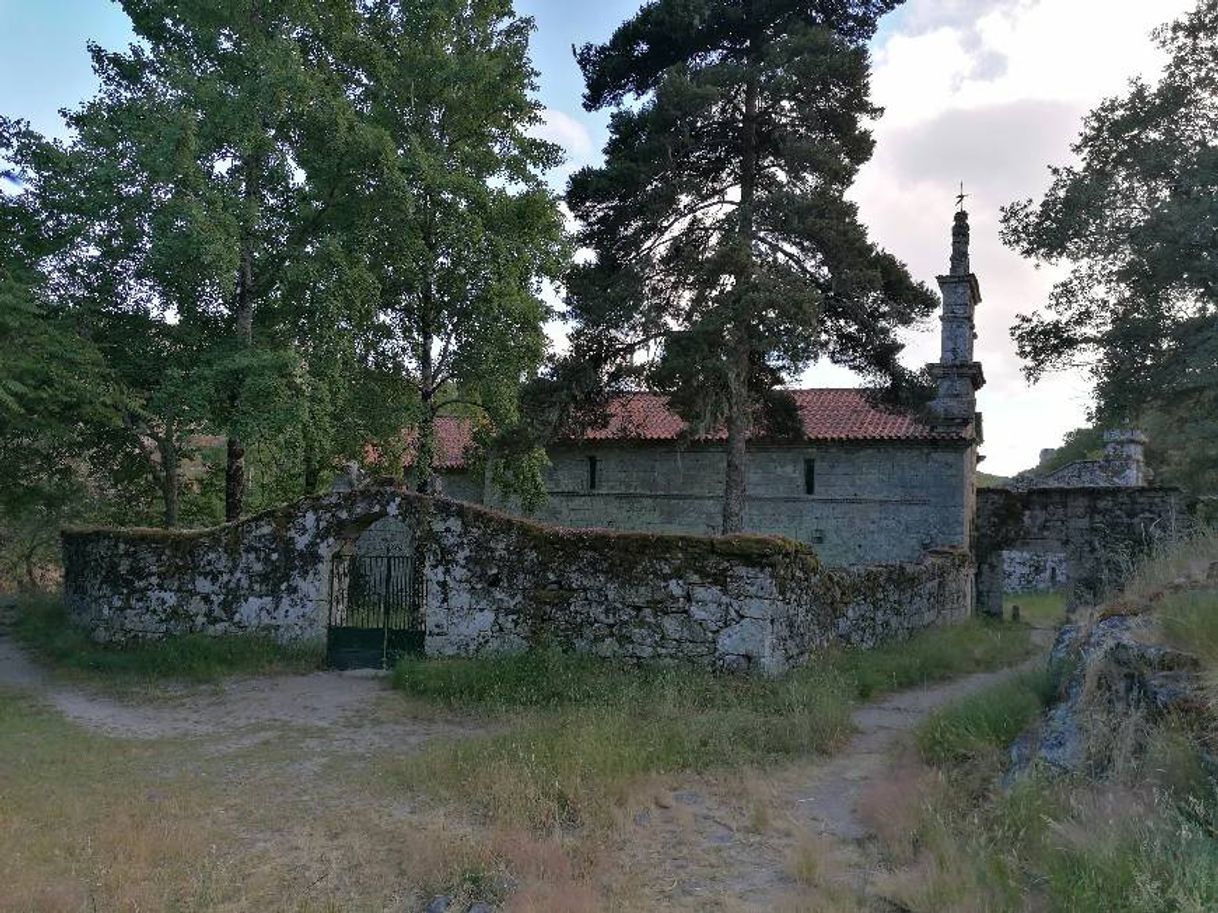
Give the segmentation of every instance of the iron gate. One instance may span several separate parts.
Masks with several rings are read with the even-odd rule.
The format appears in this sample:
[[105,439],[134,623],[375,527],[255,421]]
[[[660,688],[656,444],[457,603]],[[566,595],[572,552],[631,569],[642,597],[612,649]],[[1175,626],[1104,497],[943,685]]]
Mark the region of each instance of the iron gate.
[[420,555],[335,555],[331,567],[329,620],[327,639],[327,658],[329,666],[340,669],[371,668],[390,668],[402,655],[423,652],[425,632],[425,582]]

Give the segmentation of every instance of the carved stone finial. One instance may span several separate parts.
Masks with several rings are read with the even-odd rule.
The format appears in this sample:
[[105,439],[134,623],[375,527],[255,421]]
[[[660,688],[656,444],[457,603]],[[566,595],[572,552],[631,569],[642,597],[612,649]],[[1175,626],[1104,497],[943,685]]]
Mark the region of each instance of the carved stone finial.
[[950,265],[950,275],[967,275],[971,272],[969,254],[970,232],[967,212],[962,210],[955,213],[952,235],[952,251]]

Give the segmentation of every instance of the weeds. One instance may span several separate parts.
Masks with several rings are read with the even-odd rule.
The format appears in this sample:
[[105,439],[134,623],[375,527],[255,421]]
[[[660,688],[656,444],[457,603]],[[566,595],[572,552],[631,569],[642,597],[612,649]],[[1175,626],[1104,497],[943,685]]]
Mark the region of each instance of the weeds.
[[1218,588],[1198,591],[1184,591],[1167,595],[1158,605],[1160,625],[1168,642],[1197,656],[1210,668],[1218,667]]
[[[1102,728],[1112,743],[1103,746],[1103,755],[1112,759],[1102,780],[1052,779],[1032,771],[1007,791],[995,787],[1003,765],[1003,749],[1036,715],[1055,685],[1053,674],[1025,675],[963,700],[931,717],[916,734],[921,759],[898,768],[901,785],[875,789],[860,804],[865,817],[881,816],[900,825],[875,829],[894,872],[881,880],[880,893],[911,913],[979,912],[1018,913],[1031,908],[1053,913],[1199,913],[1218,909],[1218,799],[1207,754],[1185,721],[1165,720],[1154,726],[1142,716],[1126,714]],[[1124,599],[1137,607],[1153,601],[1168,641],[1201,657],[1211,670],[1218,668],[1218,591],[1179,589],[1176,580],[1204,583],[1215,554],[1211,537],[1164,552],[1138,572]]]
[[825,655],[778,679],[713,674],[684,667],[636,667],[553,651],[473,659],[405,660],[395,669],[394,685],[405,693],[451,709],[509,716],[509,724],[501,734],[434,745],[415,758],[397,764],[392,772],[397,782],[476,804],[501,823],[542,829],[591,822],[608,823],[613,808],[641,777],[681,770],[710,770],[776,762],[832,750],[849,731],[849,715],[855,701],[878,693],[1017,662],[1032,649],[1027,627],[971,621],[956,627],[927,632],[906,642],[868,651],[844,651]]
[[905,642],[893,643],[871,650],[853,650],[842,653],[830,662],[852,685],[859,698],[866,699],[887,692],[945,680],[962,675],[1014,665],[1032,654],[1035,649],[1027,626],[997,623],[981,619],[971,619],[958,625],[926,631]]
[[13,634],[35,655],[61,673],[104,683],[126,685],[159,680],[212,681],[229,675],[311,671],[321,667],[323,652],[319,644],[283,645],[268,637],[184,635],[120,646],[99,644],[90,639],[86,631],[70,622],[59,598],[48,594],[24,597],[18,602]]
[[1054,678],[1046,669],[1024,673],[969,696],[933,714],[918,730],[917,743],[923,757],[933,764],[960,763],[972,759],[983,753],[1002,750],[1040,714],[1054,694]]

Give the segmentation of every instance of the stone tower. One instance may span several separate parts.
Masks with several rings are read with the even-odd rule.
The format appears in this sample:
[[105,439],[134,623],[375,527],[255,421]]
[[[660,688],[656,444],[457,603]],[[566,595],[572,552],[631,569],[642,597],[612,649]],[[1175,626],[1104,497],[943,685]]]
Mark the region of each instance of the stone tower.
[[[985,383],[981,365],[974,360],[975,310],[981,299],[977,277],[971,272],[969,254],[970,231],[967,211],[956,212],[952,233],[952,249],[949,274],[938,276],[943,302],[940,362],[928,366],[938,386],[938,393],[931,405],[932,411],[943,425],[956,429],[977,422],[976,392]],[[980,438],[980,427],[975,431]]]

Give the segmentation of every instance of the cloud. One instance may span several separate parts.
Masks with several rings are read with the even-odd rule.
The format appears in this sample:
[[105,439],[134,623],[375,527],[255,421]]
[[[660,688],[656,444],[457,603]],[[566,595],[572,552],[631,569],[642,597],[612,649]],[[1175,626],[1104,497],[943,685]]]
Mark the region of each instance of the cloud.
[[970,29],[983,16],[996,9],[1026,5],[1026,0],[925,0],[925,2],[910,2],[905,8],[906,15],[902,22],[901,30],[903,34],[914,36],[941,28]]
[[[947,267],[952,206],[961,180],[965,182],[972,227],[974,270],[979,274],[984,300],[978,311],[977,353],[988,379],[979,400],[986,417],[988,470],[1007,474],[1034,464],[1040,447],[1056,445],[1064,433],[1085,421],[1090,392],[1084,375],[1064,374],[1028,387],[1008,331],[1016,314],[1042,308],[1057,272],[1026,262],[999,242],[1000,207],[1016,200],[1039,197],[1048,185],[1047,165],[1067,163],[1084,114],[1105,97],[1121,92],[1135,74],[1153,78],[1162,64],[1161,53],[1148,37],[1153,27],[1189,9],[1196,0],[1157,0],[1152,4],[1098,0],[909,0],[894,28],[873,52],[873,96],[886,113],[875,126],[876,152],[851,193],[876,241],[908,263],[914,275],[930,283]],[[907,363],[915,365],[938,358],[937,320],[908,336]],[[817,368],[805,380],[820,381],[834,372]]]
[[595,150],[592,137],[587,127],[577,119],[557,109],[547,108],[542,111],[543,122],[535,126],[530,132],[535,137],[553,142],[562,147],[567,156],[568,165],[577,165],[585,163],[593,156]]

